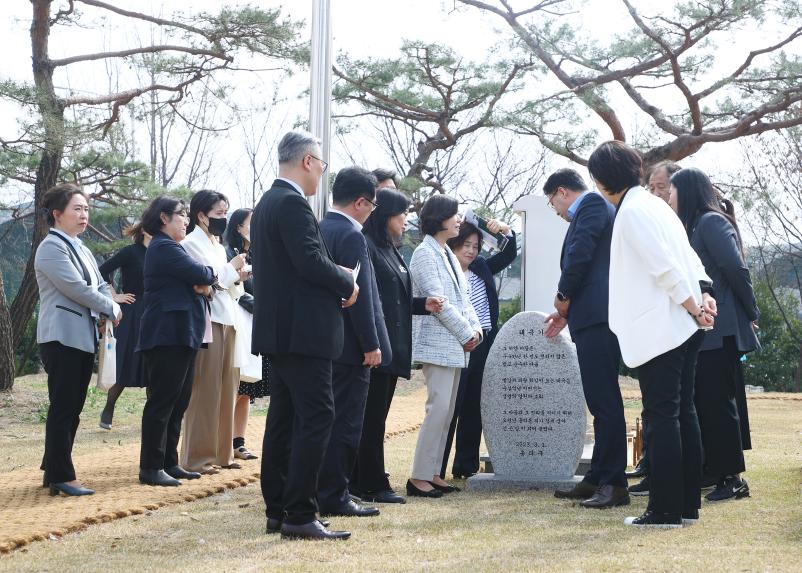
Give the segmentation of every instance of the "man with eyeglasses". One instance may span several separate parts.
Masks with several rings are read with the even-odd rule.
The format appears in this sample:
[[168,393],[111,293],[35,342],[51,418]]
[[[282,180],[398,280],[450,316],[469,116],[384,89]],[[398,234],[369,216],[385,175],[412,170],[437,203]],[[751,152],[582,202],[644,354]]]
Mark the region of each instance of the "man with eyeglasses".
[[320,140],[306,131],[290,131],[278,144],[279,173],[277,178],[255,207],[251,223],[251,253],[254,275],[254,309],[252,353],[269,357],[271,396],[264,441],[261,472],[261,486],[266,505],[267,533],[281,533],[282,537],[297,539],[348,539],[350,532],[328,530],[325,524],[317,519],[316,490],[319,474],[332,429],[334,414],[332,387],[332,360],[339,357],[343,348],[343,307],[350,307],[356,302],[359,291],[351,270],[337,265],[326,247],[320,228],[306,197],[314,195],[326,165],[321,159]]
[[362,230],[362,226],[376,207],[375,199],[377,180],[369,171],[359,167],[348,167],[338,172],[332,187],[332,207],[320,223],[325,242],[337,264],[350,268],[360,268],[356,280],[360,288],[360,296],[356,303],[345,311],[345,327],[343,351],[339,357],[334,359],[332,381],[335,411],[334,426],[319,480],[317,497],[321,515],[370,517],[380,514],[378,508],[361,506],[349,493],[349,478],[356,463],[370,380],[370,369],[389,362],[392,354],[372,262]]
[[615,210],[601,195],[588,190],[579,173],[571,169],[560,169],[549,177],[543,187],[550,204],[558,215],[570,223],[562,248],[561,275],[554,304],[556,312],[547,317],[546,337],[554,337],[567,325],[576,347],[586,404],[593,417],[595,442],[590,471],[572,489],[555,491],[555,497],[581,500],[580,506],[588,508],[604,508],[630,504],[625,474],[626,458],[626,430],[622,398],[618,382],[620,351],[617,338],[610,330],[608,323],[608,283],[610,259],[610,248]]

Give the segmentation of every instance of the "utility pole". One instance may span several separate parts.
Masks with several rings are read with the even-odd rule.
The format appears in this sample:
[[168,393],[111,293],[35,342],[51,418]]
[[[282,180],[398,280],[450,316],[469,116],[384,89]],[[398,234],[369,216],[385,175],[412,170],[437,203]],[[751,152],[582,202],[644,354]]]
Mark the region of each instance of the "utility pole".
[[[313,0],[312,37],[309,131],[322,139],[322,159],[329,165],[330,159],[331,111],[332,64],[331,60],[332,46],[331,6],[330,0]],[[316,195],[309,198],[312,208],[317,218],[321,220],[328,210],[329,172],[328,168],[320,180]]]

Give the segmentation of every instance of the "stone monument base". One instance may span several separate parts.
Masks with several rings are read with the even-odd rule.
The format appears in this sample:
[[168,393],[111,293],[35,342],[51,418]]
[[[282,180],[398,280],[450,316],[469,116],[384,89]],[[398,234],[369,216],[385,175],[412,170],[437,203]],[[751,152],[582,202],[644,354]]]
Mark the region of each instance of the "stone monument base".
[[583,479],[583,476],[575,476],[572,478],[563,479],[528,477],[520,476],[515,477],[511,476],[503,476],[492,473],[480,473],[469,478],[466,482],[466,490],[471,491],[493,491],[516,490],[534,490],[547,489],[551,490],[571,488]]

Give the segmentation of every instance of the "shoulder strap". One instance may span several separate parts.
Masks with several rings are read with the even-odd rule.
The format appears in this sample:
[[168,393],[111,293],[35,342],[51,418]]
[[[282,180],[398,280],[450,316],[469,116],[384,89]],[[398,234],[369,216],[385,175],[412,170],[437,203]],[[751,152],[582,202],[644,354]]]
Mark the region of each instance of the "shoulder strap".
[[51,235],[58,238],[64,242],[73,254],[75,258],[74,262],[77,261],[77,266],[82,273],[87,285],[91,285],[91,281],[89,273],[83,262],[82,258],[78,254],[73,244],[60,234],[52,231],[48,232]]

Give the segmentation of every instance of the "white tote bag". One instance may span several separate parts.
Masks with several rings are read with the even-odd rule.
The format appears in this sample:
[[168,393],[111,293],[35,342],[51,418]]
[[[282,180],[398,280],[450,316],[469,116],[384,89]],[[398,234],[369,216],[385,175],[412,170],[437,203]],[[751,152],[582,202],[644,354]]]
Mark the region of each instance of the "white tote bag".
[[105,328],[100,343],[100,350],[98,363],[97,384],[98,389],[107,392],[116,382],[116,339],[114,336],[112,320],[105,320]]
[[246,310],[237,304],[235,317],[236,323],[235,354],[235,366],[240,369],[240,381],[252,383],[262,379],[262,362],[260,357],[251,354],[251,342],[252,338],[251,333],[253,319],[251,314]]

